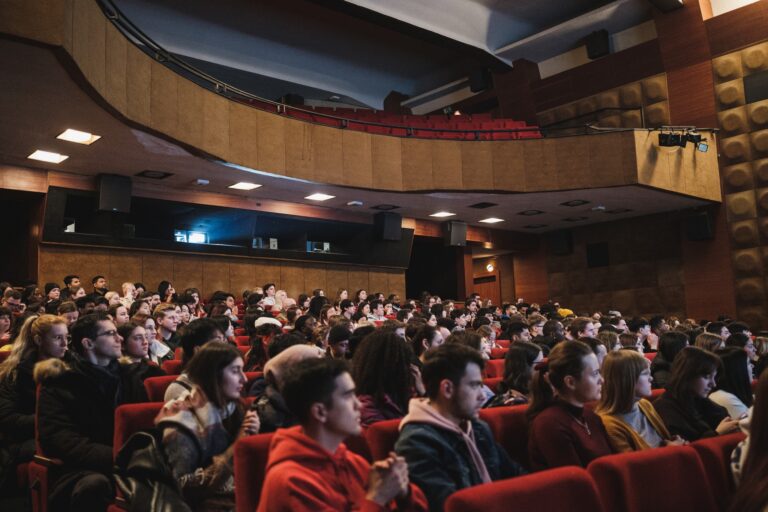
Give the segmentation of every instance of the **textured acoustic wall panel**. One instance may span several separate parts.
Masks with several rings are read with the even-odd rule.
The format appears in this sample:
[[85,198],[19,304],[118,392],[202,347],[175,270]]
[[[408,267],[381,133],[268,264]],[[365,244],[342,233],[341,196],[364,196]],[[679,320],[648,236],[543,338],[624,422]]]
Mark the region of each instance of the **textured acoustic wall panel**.
[[721,109],[726,108],[730,108],[744,104],[744,87],[743,80],[740,78],[726,83],[719,84],[715,86],[715,94],[718,102]]
[[733,166],[725,167],[722,171],[727,192],[733,192],[745,189],[750,189],[754,187],[754,183],[752,165],[750,162],[744,162]]
[[[588,114],[600,109],[619,108],[642,108],[646,126],[657,126],[668,125],[670,121],[668,99],[668,90],[666,74],[659,74],[640,81],[634,82],[538,113],[538,121],[541,126],[546,126],[571,119],[578,115]],[[596,122],[592,116],[574,120],[573,123],[583,126],[586,122],[592,122],[601,127],[616,128],[620,127],[635,128],[642,126],[642,116],[639,110],[630,112],[612,111],[598,113]],[[743,99],[743,88],[740,95]]]
[[756,213],[755,194],[753,190],[747,190],[747,191],[726,195],[725,199],[727,210],[727,215],[729,222],[734,222],[740,220],[752,219],[756,217]]
[[761,253],[758,248],[753,248],[734,252],[733,255],[733,265],[737,275],[745,277],[750,276],[760,276],[762,273],[762,262]]
[[740,55],[729,54],[715,59],[713,61],[713,69],[716,83],[726,82],[743,77],[742,66],[742,61]]
[[745,106],[739,106],[734,108],[722,111],[718,113],[718,121],[721,128],[728,135],[735,135],[747,132],[749,131],[750,125],[748,118],[747,109]]

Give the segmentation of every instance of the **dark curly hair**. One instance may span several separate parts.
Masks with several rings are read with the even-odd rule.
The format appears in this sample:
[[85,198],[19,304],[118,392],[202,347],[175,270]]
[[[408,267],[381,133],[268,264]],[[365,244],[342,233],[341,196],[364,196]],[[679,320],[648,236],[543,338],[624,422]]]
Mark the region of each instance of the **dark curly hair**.
[[352,374],[358,394],[371,395],[376,404],[382,404],[386,394],[401,410],[406,411],[411,394],[412,380],[410,372],[410,363],[413,357],[412,352],[406,341],[392,331],[376,330],[364,338],[357,349],[352,360]]

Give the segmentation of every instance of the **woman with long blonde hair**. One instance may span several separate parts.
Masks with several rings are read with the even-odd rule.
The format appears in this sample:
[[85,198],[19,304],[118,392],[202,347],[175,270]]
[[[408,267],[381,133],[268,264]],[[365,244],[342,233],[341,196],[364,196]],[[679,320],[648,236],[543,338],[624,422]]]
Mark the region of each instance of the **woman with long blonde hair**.
[[[27,318],[14,342],[10,355],[0,366],[0,428],[4,449],[8,450],[15,465],[31,460],[34,453],[34,422],[36,402],[36,387],[33,376],[34,364],[47,359],[62,359],[66,355],[69,338],[66,321],[58,316],[46,314]],[[0,471],[0,485],[4,476],[14,475],[13,466],[7,465],[6,472]]]

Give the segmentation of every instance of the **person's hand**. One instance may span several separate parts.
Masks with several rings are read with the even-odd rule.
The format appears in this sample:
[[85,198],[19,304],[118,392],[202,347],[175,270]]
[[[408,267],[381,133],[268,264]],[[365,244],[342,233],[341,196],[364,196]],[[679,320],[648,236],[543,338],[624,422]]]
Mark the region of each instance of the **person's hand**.
[[725,417],[720,423],[717,427],[716,431],[718,435],[722,435],[730,433],[738,429],[738,425],[739,421],[738,419],[732,419],[729,417]]
[[250,410],[246,412],[246,413],[242,423],[240,429],[238,437],[246,437],[246,436],[258,434],[260,427],[260,420],[256,411]]
[[423,383],[421,372],[417,364],[410,364],[410,373],[413,379],[414,388],[419,396],[424,396],[426,393],[426,389]]
[[669,446],[684,446],[689,444],[689,442],[678,435],[675,435],[672,440],[667,441],[666,445]]
[[394,453],[390,452],[389,458],[383,460],[374,462],[370,469],[367,489],[366,498],[382,506],[384,506],[392,500],[398,497],[407,495],[409,483],[407,465],[402,457],[398,457]]
[[528,402],[528,397],[524,394],[512,389],[507,391],[507,396],[504,400],[504,405],[510,405],[523,404]]

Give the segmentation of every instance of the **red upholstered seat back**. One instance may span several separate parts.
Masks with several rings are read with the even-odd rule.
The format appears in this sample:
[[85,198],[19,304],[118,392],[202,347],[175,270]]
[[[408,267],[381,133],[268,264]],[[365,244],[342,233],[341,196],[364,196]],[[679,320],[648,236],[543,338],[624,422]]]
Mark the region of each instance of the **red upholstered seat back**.
[[718,507],[724,511],[727,507],[727,499],[735,490],[730,468],[730,456],[735,448],[746,436],[740,432],[731,434],[702,439],[691,444],[699,457],[704,468],[709,488],[711,489],[718,503]]
[[483,379],[483,383],[487,386],[495,393],[497,393],[498,386],[503,380],[503,378],[499,377],[495,377],[493,378],[489,378]]
[[128,404],[119,406],[115,411],[115,425],[113,437],[113,453],[115,457],[123,445],[133,433],[143,430],[147,430],[154,427],[154,419],[163,407],[163,402],[148,402],[146,403]]
[[504,371],[504,359],[491,359],[486,361],[485,368],[485,373],[487,378],[503,377]]
[[480,410],[480,418],[488,423],[495,439],[506,451],[510,457],[525,467],[529,467],[527,444],[528,446],[528,422],[526,417],[527,405],[520,405],[516,406],[506,406]]
[[235,340],[238,346],[248,346],[250,345],[249,340],[250,340],[249,336],[244,335],[240,335],[235,337]]
[[178,375],[181,373],[182,365],[182,361],[179,359],[170,360],[164,361],[161,365],[162,370],[168,375]]
[[253,512],[257,509],[263,483],[265,479],[269,449],[273,433],[245,437],[235,443],[234,462],[235,487],[236,510],[240,512]]
[[467,488],[452,494],[445,503],[445,512],[475,512],[540,511],[599,512],[603,510],[593,481],[584,469],[573,466],[569,466]]
[[711,489],[707,486],[704,468],[694,449],[689,446],[631,452],[598,458],[589,464],[588,471],[595,481],[605,510],[621,510],[627,512],[678,512],[685,510],[700,512],[717,512],[717,506]]
[[384,459],[388,456],[389,452],[394,450],[394,446],[399,436],[399,429],[400,419],[393,419],[372,424],[367,430],[364,435],[369,447],[371,456],[373,461]]
[[491,359],[504,359],[509,349],[507,348],[493,348],[491,351]]
[[168,387],[178,376],[176,375],[165,375],[167,376],[151,377],[144,380],[144,385],[148,398],[150,402],[163,402],[165,392]]

